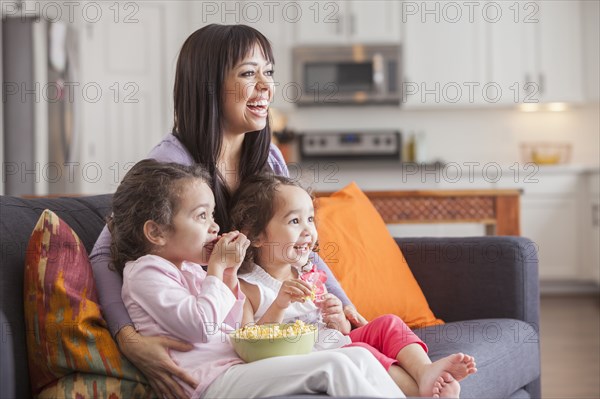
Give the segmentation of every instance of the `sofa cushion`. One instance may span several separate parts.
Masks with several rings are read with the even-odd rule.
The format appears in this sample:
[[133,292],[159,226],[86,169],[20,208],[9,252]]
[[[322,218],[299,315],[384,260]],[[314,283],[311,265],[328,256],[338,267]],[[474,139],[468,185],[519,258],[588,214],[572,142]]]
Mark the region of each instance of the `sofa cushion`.
[[[138,397],[146,395],[148,390],[144,384],[144,377],[120,353],[106,326],[101,314],[91,268],[85,248],[73,230],[53,212],[46,210],[42,214],[32,234],[26,253],[24,287],[24,302],[30,378],[33,393],[45,397],[109,397]],[[116,379],[127,380],[122,382]]]
[[416,334],[428,345],[430,358],[434,361],[453,353],[461,352],[474,356],[477,364],[477,373],[469,377],[461,382],[461,398],[507,398],[513,396],[521,388],[539,377],[539,361],[540,357],[538,333],[531,325],[522,321],[513,319],[480,319],[476,320],[446,323],[445,325],[433,326],[415,330]]
[[402,253],[389,232],[382,218],[366,196],[354,182],[328,197],[320,197],[316,202],[317,226],[321,251],[320,255],[332,270],[347,294],[360,313],[369,320],[385,314],[397,314],[411,328],[433,325],[443,323],[434,316]]

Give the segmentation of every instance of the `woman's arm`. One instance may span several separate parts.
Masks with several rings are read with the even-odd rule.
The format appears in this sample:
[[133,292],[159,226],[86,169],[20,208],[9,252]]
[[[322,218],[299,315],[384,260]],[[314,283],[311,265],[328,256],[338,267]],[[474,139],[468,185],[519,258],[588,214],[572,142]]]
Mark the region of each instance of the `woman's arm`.
[[169,350],[186,352],[194,348],[191,344],[164,337],[146,337],[139,334],[135,329],[121,297],[122,279],[118,272],[109,269],[111,236],[106,225],[96,243],[90,257],[102,311],[111,333],[114,337],[121,351],[145,376],[158,397],[175,397],[179,399],[187,398],[185,391],[173,377],[175,376],[195,389],[197,382],[181,368],[175,364],[169,355]]
[[125,326],[133,324],[121,297],[122,279],[119,273],[109,268],[111,261],[110,253],[111,235],[106,225],[105,226],[94,246],[89,258],[91,263],[103,315],[107,322],[111,334],[115,337],[120,330]]
[[336,278],[324,261],[320,258],[318,254],[314,253],[314,262],[319,270],[323,271],[327,274],[327,278],[325,285],[328,291],[340,300],[342,303],[344,314],[353,326],[358,327],[367,324],[367,320],[361,315],[358,312],[347,296]]
[[350,300],[345,293],[343,289],[334,275],[325,262],[321,259],[317,253],[313,253],[314,257],[314,262],[318,269],[324,271],[327,275],[327,279],[325,285],[328,291],[341,300],[344,306],[349,305],[353,306]]

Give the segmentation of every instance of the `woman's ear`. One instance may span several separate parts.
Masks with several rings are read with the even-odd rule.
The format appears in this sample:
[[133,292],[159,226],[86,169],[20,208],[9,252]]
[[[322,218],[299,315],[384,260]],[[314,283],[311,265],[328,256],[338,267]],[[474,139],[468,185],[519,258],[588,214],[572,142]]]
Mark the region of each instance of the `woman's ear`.
[[165,235],[163,230],[160,225],[155,222],[151,220],[147,220],[144,224],[143,228],[144,234],[146,238],[151,244],[159,246],[165,245],[166,241]]

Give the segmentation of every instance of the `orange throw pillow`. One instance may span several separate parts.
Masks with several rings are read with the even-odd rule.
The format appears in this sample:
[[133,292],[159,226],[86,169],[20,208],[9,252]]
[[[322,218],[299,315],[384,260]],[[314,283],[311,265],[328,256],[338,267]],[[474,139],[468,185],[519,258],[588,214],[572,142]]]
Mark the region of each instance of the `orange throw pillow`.
[[328,197],[318,198],[316,202],[317,226],[321,250],[319,254],[331,269],[347,294],[360,313],[369,320],[385,314],[396,314],[411,328],[419,328],[444,323],[436,318],[431,310],[400,249],[389,232],[382,218],[366,196],[354,182],[346,187]]

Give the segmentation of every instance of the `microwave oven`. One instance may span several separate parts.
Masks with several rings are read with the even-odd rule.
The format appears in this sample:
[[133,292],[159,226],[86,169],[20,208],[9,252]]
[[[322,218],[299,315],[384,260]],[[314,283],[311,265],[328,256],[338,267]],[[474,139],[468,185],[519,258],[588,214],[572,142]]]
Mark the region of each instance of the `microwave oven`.
[[324,46],[306,46],[296,47],[292,50],[293,76],[297,91],[294,101],[300,106],[345,105],[358,104],[400,104],[402,96],[401,91],[401,45],[366,45],[354,44],[356,45]]

